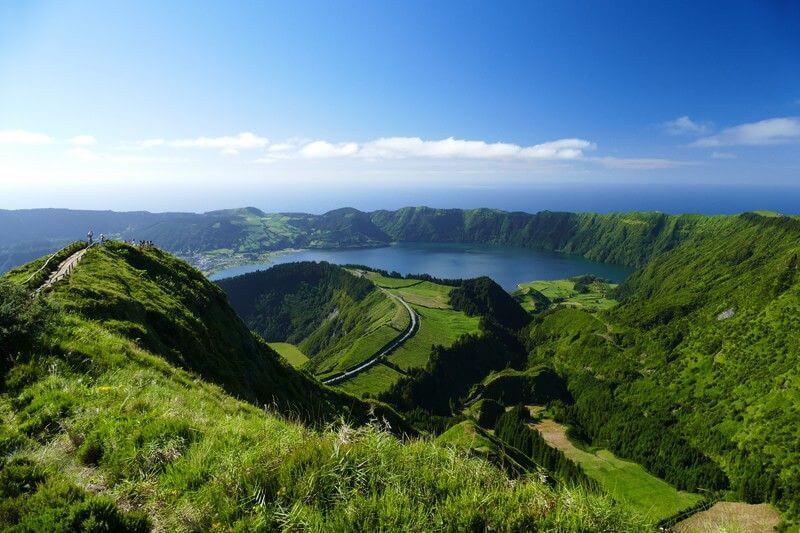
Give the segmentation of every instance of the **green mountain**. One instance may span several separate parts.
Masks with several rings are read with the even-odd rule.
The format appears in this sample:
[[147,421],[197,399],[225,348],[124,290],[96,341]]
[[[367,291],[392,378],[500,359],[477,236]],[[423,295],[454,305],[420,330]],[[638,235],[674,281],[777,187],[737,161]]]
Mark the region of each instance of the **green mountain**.
[[395,241],[495,243],[577,254],[593,260],[641,267],[648,258],[671,249],[715,218],[701,215],[667,215],[660,213],[622,213],[606,214],[551,212],[546,211],[534,214],[486,209],[438,209],[423,207],[409,207],[394,211],[376,211],[371,214],[372,221]]
[[364,362],[408,328],[410,321],[408,313],[400,303],[379,289],[366,278],[356,276],[340,267],[326,263],[303,262],[279,265],[264,271],[222,280],[217,283],[227,294],[232,306],[250,327],[269,342],[291,342],[311,358],[306,367],[316,375],[323,377],[340,372]]
[[772,501],[794,517],[800,515],[800,435],[796,430],[800,414],[800,337],[800,279],[796,273],[800,246],[800,220],[747,214],[711,219],[674,249],[656,256],[617,290],[620,305],[604,313],[591,313],[584,309],[559,307],[536,318],[529,330],[530,364],[551,363],[567,380],[575,402],[564,416],[596,443],[643,464],[648,470],[684,489],[732,490],[733,496],[751,502]]
[[228,265],[263,259],[267,252],[292,248],[330,248],[384,246],[393,241],[494,243],[579,254],[589,259],[640,267],[651,257],[671,249],[718,218],[699,215],[667,215],[659,213],[596,214],[586,213],[542,212],[534,214],[486,209],[436,209],[424,207],[409,207],[394,211],[363,212],[350,208],[339,209],[319,215],[296,213],[266,213],[254,208],[233,209],[203,213],[127,213],[59,210],[40,210],[0,211],[0,272],[86,235],[87,228],[123,239],[152,240],[164,249],[179,255],[205,271],[212,271]]
[[393,428],[402,429],[402,422],[387,409],[324,387],[285,364],[234,315],[221,290],[205,280],[196,270],[160,251],[112,243],[88,251],[69,277],[34,298],[18,279],[37,270],[43,261],[22,268],[0,281],[0,348],[3,362],[0,407],[0,528],[21,530],[188,531],[223,529],[250,530],[431,530],[641,530],[647,524],[605,496],[524,476],[512,484],[503,470],[455,446],[425,439],[399,440],[380,423],[359,425],[365,417],[379,419],[386,415]]

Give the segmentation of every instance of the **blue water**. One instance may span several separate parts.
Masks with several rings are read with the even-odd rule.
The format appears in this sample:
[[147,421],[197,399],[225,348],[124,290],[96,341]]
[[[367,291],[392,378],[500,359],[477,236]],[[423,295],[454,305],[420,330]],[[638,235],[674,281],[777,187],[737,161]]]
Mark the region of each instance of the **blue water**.
[[492,278],[508,291],[513,291],[519,283],[535,280],[560,279],[583,274],[592,274],[616,282],[621,281],[633,270],[627,267],[590,261],[578,256],[508,246],[474,244],[428,243],[398,243],[387,247],[363,249],[307,250],[277,253],[269,263],[250,264],[234,267],[218,272],[209,278],[215,280],[265,269],[277,264],[300,261],[325,261],[336,264],[359,264],[406,274],[427,273],[440,278],[471,278],[485,275]]

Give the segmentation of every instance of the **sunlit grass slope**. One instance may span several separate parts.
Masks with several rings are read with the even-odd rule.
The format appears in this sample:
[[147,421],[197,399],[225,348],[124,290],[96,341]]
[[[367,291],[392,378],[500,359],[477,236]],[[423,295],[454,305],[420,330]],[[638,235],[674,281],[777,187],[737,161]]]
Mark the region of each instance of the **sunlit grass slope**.
[[389,356],[390,361],[403,369],[424,367],[430,356],[432,345],[439,345],[449,347],[457,339],[466,333],[477,333],[479,329],[479,318],[470,316],[463,312],[452,309],[448,300],[453,287],[427,281],[413,280],[399,280],[382,276],[375,272],[368,272],[367,276],[377,285],[402,298],[410,304],[420,317],[420,324],[417,333]]
[[663,520],[697,504],[703,500],[703,496],[676,490],[673,486],[649,473],[637,463],[620,459],[606,449],[581,449],[571,442],[564,427],[551,420],[544,420],[535,426],[549,444],[563,452],[566,457],[578,464],[586,475],[595,480],[611,495],[619,501],[626,502],[653,521]]
[[219,285],[228,295],[233,306],[251,328],[270,342],[291,342],[310,358],[305,368],[321,377],[355,366],[373,355],[408,328],[410,318],[405,308],[396,300],[377,288],[369,280],[360,278],[337,266],[326,263],[301,262],[275,266],[268,270],[219,281]]
[[552,305],[560,305],[576,307],[588,310],[608,310],[619,303],[613,298],[613,291],[617,285],[589,276],[579,276],[571,279],[534,281],[520,284],[513,296],[528,312],[540,312]]
[[291,365],[296,368],[300,368],[308,361],[308,357],[304,354],[294,345],[290,343],[276,342],[268,343],[270,347],[285,359]]
[[359,271],[377,286],[407,301],[419,317],[419,325],[416,333],[390,354],[387,359],[391,367],[383,364],[378,364],[359,375],[342,383],[340,387],[349,392],[358,396],[368,394],[375,396],[390,389],[403,376],[401,372],[416,368],[424,368],[430,358],[434,344],[449,347],[462,335],[470,333],[478,333],[480,318],[452,309],[449,302],[453,287],[423,280],[390,278],[373,271]]
[[[225,294],[189,265],[157,249],[141,249],[113,242],[105,246],[91,249],[67,281],[56,285],[51,298],[67,312],[102,321],[105,329],[135,340],[142,348],[224,387],[229,393],[257,404],[291,405],[298,414],[310,419],[339,410],[361,409],[360,419],[366,416],[366,408],[352,402],[352,398],[322,387],[318,383],[295,371],[259,338],[251,333],[227,303]],[[79,340],[73,339],[78,344],[70,350],[80,350]]]
[[[294,415],[309,416],[309,406],[319,406],[335,416],[341,412],[341,394],[330,392],[290,369],[236,321],[220,292],[191,269],[160,252],[114,245],[90,252],[72,276],[49,296],[58,307],[34,349],[11,358],[5,352],[0,427],[0,526],[22,530],[94,529],[123,531],[153,528],[166,531],[255,530],[494,530],[635,531],[644,528],[642,520],[604,497],[566,488],[546,486],[536,477],[511,481],[501,469],[458,449],[425,440],[401,441],[376,425],[354,427],[337,423],[319,430],[301,423]],[[268,391],[281,400],[266,408],[236,398],[228,392],[258,399]],[[214,365],[227,362],[244,374],[238,379]],[[199,374],[202,370],[220,384],[211,384]],[[28,298],[16,298],[17,305],[24,306]],[[3,317],[21,316],[12,310]],[[256,354],[260,362],[248,362]]]

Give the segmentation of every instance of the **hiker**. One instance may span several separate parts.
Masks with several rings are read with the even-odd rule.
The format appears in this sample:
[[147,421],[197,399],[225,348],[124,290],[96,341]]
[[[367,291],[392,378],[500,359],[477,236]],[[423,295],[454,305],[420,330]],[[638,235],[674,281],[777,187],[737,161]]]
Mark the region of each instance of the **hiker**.
[[93,232],[90,228],[87,234],[87,242],[90,247],[93,243]]
[[104,234],[102,232],[100,235],[100,243],[101,245],[105,243],[106,239]]

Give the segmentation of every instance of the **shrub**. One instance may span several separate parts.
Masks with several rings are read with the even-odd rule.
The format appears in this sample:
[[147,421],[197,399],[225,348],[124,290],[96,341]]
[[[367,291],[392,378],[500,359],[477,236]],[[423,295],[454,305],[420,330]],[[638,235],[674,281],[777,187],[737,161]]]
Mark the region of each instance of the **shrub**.
[[38,297],[32,298],[24,288],[19,285],[0,279],[0,375],[5,375],[11,366],[15,357],[30,350],[35,346],[47,324],[52,320],[53,310],[47,300]]

